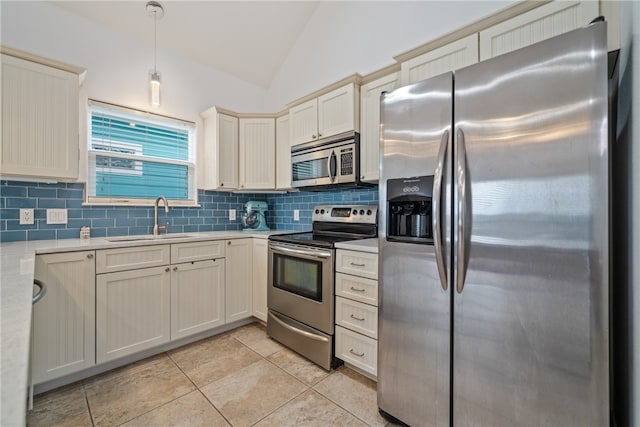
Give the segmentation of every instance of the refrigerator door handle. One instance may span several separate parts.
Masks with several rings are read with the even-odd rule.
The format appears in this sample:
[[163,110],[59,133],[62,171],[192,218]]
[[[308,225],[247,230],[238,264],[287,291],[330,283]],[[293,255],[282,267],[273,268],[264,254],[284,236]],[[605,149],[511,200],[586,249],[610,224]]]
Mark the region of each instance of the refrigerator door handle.
[[457,180],[458,202],[457,234],[458,238],[457,259],[456,272],[456,288],[458,293],[462,293],[467,271],[469,257],[468,238],[470,235],[470,223],[471,219],[470,204],[468,200],[470,190],[467,186],[467,161],[464,134],[461,128],[457,130],[456,170]]
[[447,129],[443,134],[441,141],[437,159],[437,165],[433,182],[432,215],[433,240],[437,267],[439,275],[441,286],[444,291],[448,289],[444,257],[444,253],[442,241],[441,218],[441,209],[442,183],[444,175],[445,163],[447,149],[449,138],[449,132]]

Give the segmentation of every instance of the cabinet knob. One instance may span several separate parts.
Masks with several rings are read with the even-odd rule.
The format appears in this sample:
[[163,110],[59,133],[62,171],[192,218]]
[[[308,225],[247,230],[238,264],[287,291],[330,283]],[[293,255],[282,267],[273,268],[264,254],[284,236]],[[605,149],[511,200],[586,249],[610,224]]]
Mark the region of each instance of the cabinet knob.
[[87,259],[93,259],[94,257],[94,255],[92,254],[87,254]]
[[178,269],[177,265],[176,267],[175,265],[173,268],[173,271],[177,271]]
[[231,245],[231,241],[227,241],[227,245]]
[[319,133],[318,132],[318,137],[321,137],[323,135]]
[[224,185],[224,183],[220,183],[220,186],[223,187]]
[[316,139],[317,137],[314,133],[312,136],[312,139]]
[[167,266],[165,269],[165,272],[169,272],[170,270],[169,266],[168,268]]

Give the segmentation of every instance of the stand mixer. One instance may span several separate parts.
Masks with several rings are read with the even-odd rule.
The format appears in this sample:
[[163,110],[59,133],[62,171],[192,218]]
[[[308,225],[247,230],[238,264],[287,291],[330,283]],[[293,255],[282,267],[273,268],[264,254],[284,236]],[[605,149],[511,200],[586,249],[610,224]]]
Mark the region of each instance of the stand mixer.
[[269,230],[264,213],[267,211],[268,206],[266,202],[260,201],[249,201],[244,204],[245,211],[242,215],[242,223],[244,227],[243,231],[265,231]]

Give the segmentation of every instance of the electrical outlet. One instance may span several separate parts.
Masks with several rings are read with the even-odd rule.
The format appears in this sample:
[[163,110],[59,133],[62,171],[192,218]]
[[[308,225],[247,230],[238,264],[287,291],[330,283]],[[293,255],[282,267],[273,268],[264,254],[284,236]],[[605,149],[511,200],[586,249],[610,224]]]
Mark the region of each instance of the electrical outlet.
[[46,217],[47,215],[46,224],[67,224],[67,209],[46,209]]
[[293,213],[294,213],[294,221],[299,221],[300,219],[299,210],[297,209],[295,209]]
[[20,209],[20,225],[29,225],[34,224],[34,209]]
[[230,209],[229,212],[229,220],[234,221],[232,220],[236,220],[236,209]]

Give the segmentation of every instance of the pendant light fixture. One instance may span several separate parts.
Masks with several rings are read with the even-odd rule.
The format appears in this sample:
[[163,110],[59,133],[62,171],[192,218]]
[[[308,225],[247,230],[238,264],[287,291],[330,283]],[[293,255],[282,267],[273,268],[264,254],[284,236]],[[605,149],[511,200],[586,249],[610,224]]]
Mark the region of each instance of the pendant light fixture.
[[156,107],[160,106],[160,74],[157,70],[156,64],[157,56],[157,21],[164,16],[164,10],[161,4],[155,1],[149,1],[146,5],[147,14],[154,20],[154,68],[149,73],[149,101],[152,106]]

